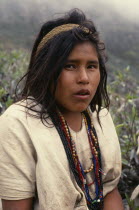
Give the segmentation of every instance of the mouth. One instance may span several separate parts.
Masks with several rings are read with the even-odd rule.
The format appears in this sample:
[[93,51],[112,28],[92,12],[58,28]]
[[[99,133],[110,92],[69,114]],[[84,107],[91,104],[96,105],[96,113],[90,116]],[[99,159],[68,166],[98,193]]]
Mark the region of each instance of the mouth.
[[82,89],[80,90],[74,94],[75,97],[81,99],[85,99],[89,98],[90,94],[90,91],[87,89]]

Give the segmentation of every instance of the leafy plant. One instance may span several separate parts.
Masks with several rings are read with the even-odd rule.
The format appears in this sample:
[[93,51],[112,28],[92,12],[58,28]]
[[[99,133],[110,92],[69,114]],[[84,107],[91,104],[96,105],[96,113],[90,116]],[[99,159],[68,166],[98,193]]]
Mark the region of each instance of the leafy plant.
[[[0,112],[2,112],[10,105],[15,101],[15,89],[16,85],[21,77],[25,72],[27,68],[28,62],[28,54],[26,51],[20,50],[4,50],[2,46],[0,46]],[[20,89],[17,91],[20,92]]]
[[129,202],[130,199],[127,199],[127,197],[130,197],[133,190],[137,185],[139,182],[139,160],[136,154],[137,148],[137,139],[139,135],[139,87],[136,80],[131,76],[129,67],[125,68],[127,69],[117,71],[115,74],[114,81],[111,81],[111,82],[108,88],[109,90],[111,101],[112,107],[111,105],[111,110],[116,127],[117,132],[120,142],[122,154],[122,167],[123,165],[122,176],[119,185],[119,189],[123,198],[126,198],[128,202],[130,207],[132,206],[131,210],[132,209],[135,210],[136,209],[135,205],[133,209],[134,202]]

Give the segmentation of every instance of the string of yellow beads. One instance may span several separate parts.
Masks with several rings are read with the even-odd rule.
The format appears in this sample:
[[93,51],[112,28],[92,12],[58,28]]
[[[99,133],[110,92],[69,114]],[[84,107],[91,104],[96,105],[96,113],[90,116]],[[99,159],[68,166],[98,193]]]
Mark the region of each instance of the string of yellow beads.
[[[76,150],[76,148],[74,140],[71,138],[72,140],[72,154],[75,161],[77,164],[77,161],[76,161],[78,158]],[[60,112],[59,113],[59,114],[65,127],[66,132],[68,137],[70,137],[69,130],[66,123],[64,118]],[[94,167],[94,164],[92,163],[89,169],[84,169],[84,171],[83,169],[84,173],[88,173],[92,171]],[[93,149],[96,156],[98,156],[98,151],[97,153],[95,146],[94,148],[93,144],[91,144]],[[97,140],[95,136],[91,130],[91,134],[95,142],[97,142]],[[85,116],[84,119],[86,127],[87,127],[87,122]],[[91,121],[91,125],[93,128],[93,124]]]

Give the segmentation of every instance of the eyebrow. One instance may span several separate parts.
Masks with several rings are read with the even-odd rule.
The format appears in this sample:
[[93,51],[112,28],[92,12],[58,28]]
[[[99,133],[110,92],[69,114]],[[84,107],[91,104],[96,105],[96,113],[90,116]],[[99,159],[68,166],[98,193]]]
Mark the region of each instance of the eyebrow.
[[[66,61],[68,62],[66,63],[78,63],[80,61],[77,59],[73,60],[75,59],[71,59]],[[89,60],[88,63],[97,64],[99,64],[99,61],[97,60]]]

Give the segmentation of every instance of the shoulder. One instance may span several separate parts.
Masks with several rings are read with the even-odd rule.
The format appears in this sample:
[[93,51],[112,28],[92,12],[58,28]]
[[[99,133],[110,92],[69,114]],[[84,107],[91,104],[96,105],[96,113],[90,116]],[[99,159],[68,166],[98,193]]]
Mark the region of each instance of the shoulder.
[[[35,102],[31,101],[33,100],[28,99],[26,100],[21,100],[15,103],[8,107],[6,111],[0,116],[0,117],[4,118],[3,117],[11,116],[9,117],[17,117],[19,118],[25,116],[25,115],[27,112],[27,106],[28,108],[30,107],[34,104],[35,106]],[[36,110],[38,107],[40,106],[36,106]]]
[[[4,141],[4,139],[13,139],[13,141],[24,142],[28,142],[34,141],[35,138],[43,132],[45,131],[46,135],[49,135],[50,130],[49,127],[52,126],[50,119],[48,117],[48,123],[50,123],[50,125],[48,125],[48,127],[43,124],[39,116],[36,117],[36,113],[31,110],[26,108],[27,107],[29,106],[30,107],[33,105],[34,101],[24,100],[25,101],[22,100],[10,106],[0,117],[0,142]],[[40,105],[36,105],[36,102],[35,105],[33,108],[33,109],[37,109],[37,112],[40,108]]]
[[[110,113],[109,110],[105,108],[101,108],[100,113],[99,111],[99,115],[100,123],[102,127],[106,125],[107,123],[107,125],[114,126],[113,123],[113,121]],[[90,114],[92,119],[93,119],[94,123],[98,123],[97,114],[97,112],[96,111],[92,112],[90,108],[89,110]]]
[[[16,104],[13,104],[9,107],[7,109],[0,117],[0,128],[3,129],[7,129],[9,127],[13,126],[13,122],[14,124],[15,122],[21,120],[19,119],[24,118],[25,114],[25,108],[22,106],[18,105],[18,103],[14,103]],[[18,102],[21,103],[23,106],[23,102]]]
[[7,116],[14,116],[12,117],[16,116],[17,112],[19,114],[21,112],[25,111],[24,105],[25,107],[26,103],[26,100],[24,100],[14,103],[8,107],[0,117],[1,118],[3,118]]
[[115,126],[110,113],[106,108],[102,108],[100,112],[99,113],[100,124],[98,121],[97,116],[96,110],[95,112],[91,112],[91,110],[90,110],[92,121],[97,132],[97,133],[102,134],[102,140],[105,135],[106,139],[110,139],[109,138],[113,139],[113,141],[117,141],[118,143],[118,139],[116,131]]
[[[17,140],[21,139],[21,136],[27,135],[27,130],[25,125],[27,124],[26,121],[26,116],[25,107],[22,105],[26,102],[21,101],[19,102],[14,104],[9,107],[0,117],[0,131],[1,129],[0,136],[0,140],[1,144],[2,142],[4,143],[6,139],[6,142],[10,141],[14,139],[18,139]],[[21,106],[19,105],[20,103],[21,105]],[[20,134],[20,139],[19,137]]]
[[19,143],[19,140],[27,139],[28,141],[30,134],[30,125],[37,121],[38,123],[38,118],[37,120],[29,115],[27,115],[26,105],[28,104],[27,100],[22,100],[10,106],[0,117],[0,131],[1,129],[0,136],[0,140],[1,142],[6,141],[3,139],[6,139],[10,141],[10,139],[16,139]]
[[36,110],[40,109],[40,105],[36,105],[35,101],[31,100],[32,99],[28,99],[26,100],[22,100],[17,102],[13,104],[9,107],[7,109],[0,117],[0,121],[3,125],[3,122],[7,122],[8,125],[11,121],[13,122],[17,122],[17,123],[21,122],[23,123],[27,123],[27,121],[34,121],[35,117],[33,117],[33,113],[34,114],[36,113],[34,112],[30,109],[29,108],[33,106],[34,111],[36,108]]

